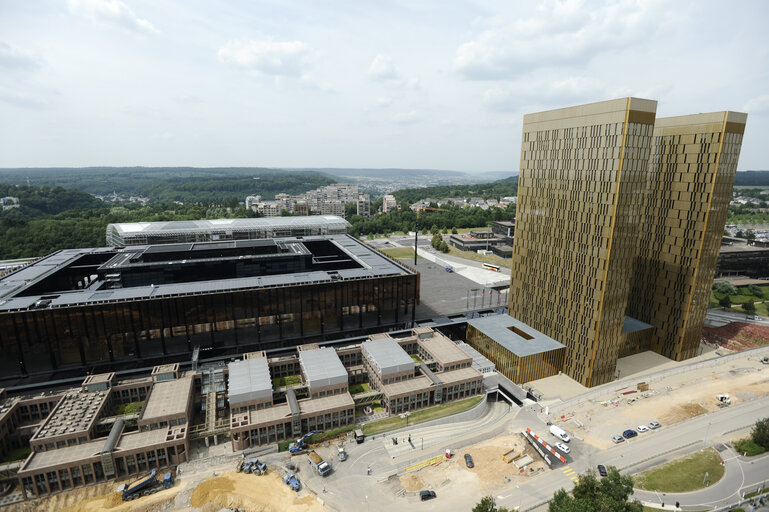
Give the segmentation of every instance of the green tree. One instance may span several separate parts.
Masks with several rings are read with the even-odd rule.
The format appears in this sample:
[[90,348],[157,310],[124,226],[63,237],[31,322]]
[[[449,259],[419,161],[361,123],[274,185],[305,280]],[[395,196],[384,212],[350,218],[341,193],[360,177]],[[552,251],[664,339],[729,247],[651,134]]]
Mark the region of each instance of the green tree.
[[760,287],[756,285],[749,285],[748,288],[749,292],[753,295],[758,298],[763,298],[764,296],[761,287]]
[[722,299],[719,300],[719,305],[725,309],[729,309],[731,306],[731,300],[729,295],[725,295]]
[[453,234],[458,234],[458,230],[454,227],[452,227],[451,232]]
[[430,230],[431,234],[435,235],[439,234],[440,230],[438,226],[435,224],[433,224]]
[[727,295],[737,295],[738,291],[736,287],[730,283],[726,281],[721,281],[713,284],[713,288],[716,292]]
[[438,250],[439,250],[444,253],[448,253],[449,251],[449,247],[446,243],[445,241],[441,241],[439,245]]
[[754,442],[759,445],[768,450],[769,450],[769,417],[761,420],[757,421],[751,433],[751,437]]
[[479,503],[478,502],[472,510],[472,512],[509,512],[509,509],[505,508],[506,507],[497,508],[495,500],[492,496],[484,496]]
[[549,512],[579,512],[604,511],[643,512],[643,507],[639,501],[629,501],[629,497],[633,491],[633,481],[631,477],[621,475],[615,467],[609,467],[607,476],[599,481],[592,470],[580,476],[570,496],[564,489],[557,490],[549,506]]
[[746,313],[751,314],[755,314],[756,309],[755,305],[751,300],[743,304],[743,309]]

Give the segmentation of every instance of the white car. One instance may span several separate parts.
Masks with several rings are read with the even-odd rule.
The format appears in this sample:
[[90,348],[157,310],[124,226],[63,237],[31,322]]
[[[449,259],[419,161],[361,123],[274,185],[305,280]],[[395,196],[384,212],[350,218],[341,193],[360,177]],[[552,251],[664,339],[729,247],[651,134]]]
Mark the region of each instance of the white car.
[[565,454],[571,453],[570,452],[570,448],[566,445],[564,443],[558,442],[554,444],[557,448]]
[[649,431],[649,429],[647,426],[643,425],[639,425],[637,429],[637,431],[642,433],[645,432]]

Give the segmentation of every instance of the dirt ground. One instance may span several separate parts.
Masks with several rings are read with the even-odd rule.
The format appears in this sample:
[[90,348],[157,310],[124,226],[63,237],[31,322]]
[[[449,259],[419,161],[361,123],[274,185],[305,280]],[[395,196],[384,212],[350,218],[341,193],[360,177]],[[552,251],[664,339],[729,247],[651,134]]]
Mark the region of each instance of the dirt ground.
[[[406,491],[416,491],[424,489],[438,489],[446,485],[458,486],[471,492],[489,493],[493,490],[499,490],[500,486],[510,482],[518,482],[544,471],[545,464],[520,434],[507,434],[486,440],[462,450],[451,459],[432,466],[428,466],[414,473],[410,473],[401,477],[401,484]],[[502,455],[514,449],[530,456],[535,460],[522,472],[512,463],[507,463],[502,459]],[[465,466],[464,453],[469,453],[473,459],[475,468],[470,469]]]
[[278,474],[271,472],[259,477],[230,470],[212,478],[205,479],[197,485],[187,482],[178,482],[174,487],[131,502],[124,502],[115,491],[115,482],[86,487],[34,502],[8,507],[9,512],[156,512],[160,511],[179,512],[185,511],[216,512],[223,508],[239,508],[247,512],[324,512],[328,510],[311,494],[296,493],[282,482]]
[[649,389],[649,393],[639,393],[624,394],[634,388],[618,389],[612,394],[594,402],[589,402],[579,406],[562,426],[568,431],[572,431],[589,443],[600,448],[606,448],[612,444],[611,437],[620,434],[627,428],[636,429],[638,425],[646,425],[653,420],[660,422],[663,426],[673,424],[718,409],[718,403],[714,396],[723,393],[729,394],[733,405],[769,394],[769,369],[764,368],[747,367],[727,370],[715,375],[690,378],[673,386],[667,386],[663,383]]

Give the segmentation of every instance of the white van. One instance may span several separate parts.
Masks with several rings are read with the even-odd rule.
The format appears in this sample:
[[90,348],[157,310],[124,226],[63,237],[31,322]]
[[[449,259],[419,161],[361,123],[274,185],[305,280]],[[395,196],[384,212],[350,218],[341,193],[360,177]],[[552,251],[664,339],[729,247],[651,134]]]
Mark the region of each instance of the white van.
[[570,443],[570,438],[566,432],[562,429],[559,427],[555,425],[551,425],[550,430],[551,434],[563,441],[568,443],[569,441]]

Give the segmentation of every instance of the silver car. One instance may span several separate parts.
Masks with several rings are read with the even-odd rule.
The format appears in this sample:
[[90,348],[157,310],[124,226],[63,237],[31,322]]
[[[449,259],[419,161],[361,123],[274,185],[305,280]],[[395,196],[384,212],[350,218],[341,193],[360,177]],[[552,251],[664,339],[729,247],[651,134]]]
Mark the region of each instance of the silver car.
[[617,435],[616,435],[612,437],[612,441],[616,444],[623,442],[625,440],[624,437]]
[[651,421],[648,426],[652,429],[656,429],[661,427],[661,424],[655,421]]

